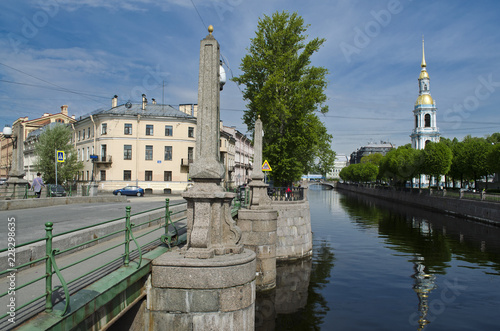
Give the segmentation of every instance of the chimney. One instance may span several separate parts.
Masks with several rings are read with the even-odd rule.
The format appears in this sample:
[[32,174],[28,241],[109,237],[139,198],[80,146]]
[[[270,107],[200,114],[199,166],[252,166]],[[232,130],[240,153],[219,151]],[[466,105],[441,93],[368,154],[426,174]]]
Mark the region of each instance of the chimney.
[[76,119],[76,116],[74,114],[70,117],[73,119]]
[[147,103],[147,99],[145,94],[142,94],[142,110],[145,110],[146,108]]
[[153,97],[152,99],[152,104],[155,105],[158,103],[156,101]]
[[61,105],[61,113],[67,116],[68,116],[68,107],[67,105],[63,105],[62,107]]
[[118,97],[119,96],[115,95],[114,96],[112,99],[112,108],[113,108],[117,107]]

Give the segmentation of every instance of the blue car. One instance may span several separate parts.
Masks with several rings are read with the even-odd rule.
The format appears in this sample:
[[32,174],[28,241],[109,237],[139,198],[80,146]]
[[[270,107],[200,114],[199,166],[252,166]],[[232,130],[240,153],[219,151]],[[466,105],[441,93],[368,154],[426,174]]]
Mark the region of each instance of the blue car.
[[114,190],[113,193],[115,195],[122,195],[137,196],[139,197],[144,195],[144,190],[141,188],[137,186],[128,186],[121,189]]

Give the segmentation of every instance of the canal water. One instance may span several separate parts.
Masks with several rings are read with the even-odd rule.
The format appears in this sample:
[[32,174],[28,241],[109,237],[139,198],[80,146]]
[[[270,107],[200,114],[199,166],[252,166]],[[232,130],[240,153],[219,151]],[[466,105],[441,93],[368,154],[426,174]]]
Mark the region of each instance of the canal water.
[[318,186],[311,186],[308,197],[310,202],[313,236],[313,254],[312,258],[278,266],[277,289],[256,295],[256,330],[483,330],[500,330],[500,228],[442,214],[380,200],[332,190],[320,190]]

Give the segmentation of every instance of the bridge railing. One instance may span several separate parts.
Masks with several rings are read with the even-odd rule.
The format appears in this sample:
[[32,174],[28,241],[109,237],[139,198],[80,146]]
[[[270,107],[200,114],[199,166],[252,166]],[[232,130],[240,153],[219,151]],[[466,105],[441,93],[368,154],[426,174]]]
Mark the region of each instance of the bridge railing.
[[301,187],[275,187],[271,188],[268,188],[268,196],[274,201],[299,201],[304,200],[304,189]]
[[[17,245],[14,236],[8,235],[8,247],[0,250],[0,253],[7,253],[9,268],[0,272],[0,278],[10,277],[15,280],[20,270],[27,268],[36,264],[45,263],[45,274],[30,279],[21,284],[12,281],[8,290],[0,294],[0,302],[12,302],[13,292],[19,299],[19,293],[24,290],[30,294],[31,300],[24,302],[17,301],[11,310],[7,305],[7,313],[0,316],[0,328],[9,317],[20,315],[23,310],[33,311],[34,307],[40,307],[40,300],[45,300],[44,312],[51,312],[55,303],[55,297],[62,296],[65,303],[63,315],[68,311],[70,291],[75,292],[83,286],[81,281],[92,279],[98,272],[100,277],[122,266],[128,266],[132,258],[139,258],[137,269],[141,266],[142,250],[157,247],[160,243],[158,237],[151,241],[147,241],[139,245],[138,240],[162,228],[165,232],[161,239],[169,246],[180,243],[183,239],[182,234],[185,230],[186,225],[178,225],[187,218],[177,215],[186,212],[184,207],[175,212],[170,211],[171,207],[182,205],[186,202],[171,205],[167,198],[164,206],[133,214],[130,205],[126,207],[125,216],[96,224],[53,235],[54,226],[53,222],[47,222],[45,226],[46,236],[42,238]],[[53,244],[57,244],[56,238],[67,235],[74,235],[79,231],[106,225],[117,221],[124,221],[124,227],[66,249],[55,249]],[[115,244],[111,244],[103,250],[95,252],[79,260],[73,261],[63,266],[59,266],[62,255],[72,253],[122,233],[124,240]],[[45,256],[17,265],[15,259],[16,251],[23,247],[45,241]],[[131,219],[139,215],[162,210],[166,211],[162,216],[152,219],[146,216],[146,221],[136,224],[131,223]],[[79,268],[78,276],[68,280],[64,278],[62,272],[71,268]],[[113,257],[108,262],[101,262],[110,256],[103,257],[104,254],[120,247],[123,249],[123,253]],[[92,268],[86,266],[78,267],[85,262],[95,258],[99,259],[98,267]],[[42,281],[45,281],[45,292],[38,295],[33,293],[33,284],[39,290]],[[8,225],[10,233],[15,233],[15,219],[11,218]],[[53,275],[57,276],[60,286],[53,286]],[[147,229],[138,234],[133,234],[139,229]],[[171,220],[177,214],[176,221]]]

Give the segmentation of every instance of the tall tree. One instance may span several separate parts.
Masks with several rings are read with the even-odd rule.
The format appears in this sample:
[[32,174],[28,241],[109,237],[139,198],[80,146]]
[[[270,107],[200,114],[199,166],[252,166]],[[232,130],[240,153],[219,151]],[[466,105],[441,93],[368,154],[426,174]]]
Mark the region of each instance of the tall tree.
[[435,177],[439,182],[441,175],[445,175],[449,172],[452,162],[453,154],[450,148],[443,142],[438,143],[430,142],[426,144],[423,154],[424,154],[425,174]]
[[77,160],[77,155],[72,144],[70,143],[72,133],[68,126],[62,124],[58,124],[53,126],[47,126],[44,132],[39,136],[39,140],[35,146],[35,155],[37,156],[37,160],[35,166],[37,170],[42,173],[42,176],[45,182],[50,183],[55,183],[55,164],[56,160],[55,151],[58,150],[64,151],[66,158],[64,162],[58,163],[57,168],[58,176],[58,184],[73,180],[76,176],[78,171],[83,169],[83,163]]
[[259,20],[255,37],[251,39],[250,47],[240,66],[243,74],[232,79],[244,87],[244,99],[248,101],[247,108],[243,117],[249,131],[253,130],[255,121],[260,114],[265,134],[263,141],[263,156],[270,162],[273,170],[271,176],[278,185],[297,180],[312,167],[315,161],[321,159],[322,168],[333,167],[333,157],[322,159],[318,157],[326,152],[332,157],[331,144],[332,136],[328,134],[324,126],[315,113],[318,109],[322,113],[328,112],[328,106],[324,105],[327,98],[324,92],[327,85],[326,76],[328,72],[325,68],[311,66],[311,56],[318,51],[325,40],[316,38],[306,43],[307,36],[304,34],[308,27],[297,13],[277,12],[270,17],[266,15]]

